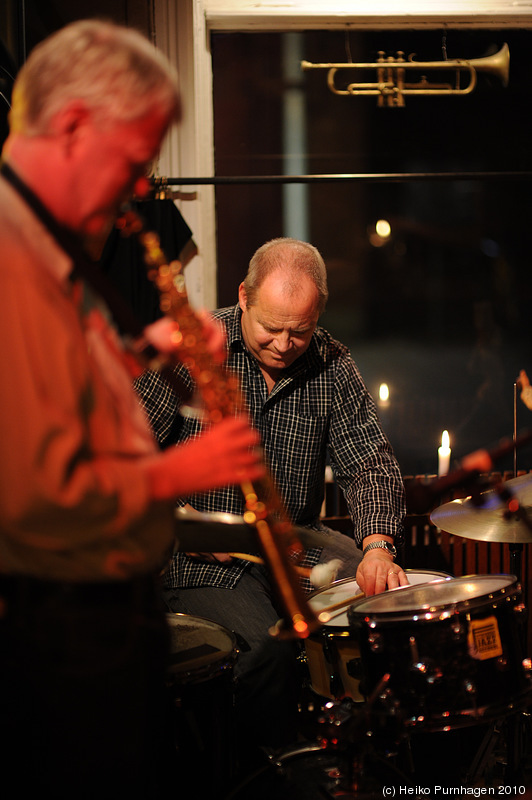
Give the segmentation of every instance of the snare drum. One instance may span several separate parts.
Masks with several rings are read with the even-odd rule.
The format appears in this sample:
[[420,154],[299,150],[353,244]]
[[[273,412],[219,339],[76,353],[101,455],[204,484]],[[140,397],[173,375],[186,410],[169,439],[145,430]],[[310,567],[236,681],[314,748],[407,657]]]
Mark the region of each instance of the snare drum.
[[[306,639],[304,643],[311,687],[317,694],[334,700],[347,696],[358,702],[362,702],[364,698],[359,688],[361,673],[360,653],[357,640],[350,631],[347,613],[350,599],[354,602],[360,598],[361,591],[356,580],[348,578],[336,582],[328,587],[317,591],[309,596],[308,602],[315,615],[340,602],[346,602],[345,607],[331,612],[331,618],[323,627]],[[450,580],[450,576],[443,572],[412,570],[404,570],[411,585],[435,581]]]
[[348,617],[352,631],[358,636],[364,681],[369,694],[377,689],[372,708],[376,718],[393,716],[402,725],[437,731],[443,731],[507,715],[529,699],[531,686],[530,668],[524,652],[525,609],[521,599],[521,588],[514,575],[472,575],[450,580],[407,587],[362,599],[349,608]]
[[170,656],[167,671],[167,683],[172,709],[171,731],[181,771],[179,781],[190,779],[194,796],[212,797],[222,788],[229,786],[236,772],[236,756],[234,722],[234,688],[233,669],[238,653],[234,633],[207,619],[178,613],[166,615],[170,630]]

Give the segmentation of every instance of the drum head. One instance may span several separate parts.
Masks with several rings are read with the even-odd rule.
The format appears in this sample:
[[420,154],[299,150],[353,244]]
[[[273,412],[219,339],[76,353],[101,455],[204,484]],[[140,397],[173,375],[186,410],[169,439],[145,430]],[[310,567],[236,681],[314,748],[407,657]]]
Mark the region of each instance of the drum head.
[[170,656],[168,670],[173,676],[183,680],[189,678],[198,680],[211,675],[213,670],[218,668],[226,663],[232,663],[236,655],[236,639],[233,633],[218,624],[203,618],[178,613],[166,615],[170,631]]
[[472,575],[413,586],[401,587],[357,601],[349,610],[349,618],[352,622],[359,618],[375,614],[383,618],[396,620],[418,618],[431,619],[448,610],[474,609],[485,605],[488,600],[507,596],[520,591],[516,576],[502,575]]
[[[335,582],[328,587],[315,592],[308,597],[308,604],[317,616],[323,610],[337,603],[347,601],[351,598],[355,598],[362,593],[359,586],[355,579],[347,578]],[[333,618],[328,624],[334,627],[348,627],[347,606],[345,610]]]
[[[353,604],[357,595],[361,594],[361,590],[356,580],[347,578],[335,582],[330,586],[312,593],[308,598],[308,602],[312,610],[317,614],[334,604],[347,601],[353,597]],[[417,585],[436,581],[451,580],[451,576],[446,573],[428,570],[420,570],[406,569],[405,573],[411,585]],[[336,627],[345,628],[349,627],[348,618],[348,605],[343,612],[337,613],[326,623],[326,627]]]

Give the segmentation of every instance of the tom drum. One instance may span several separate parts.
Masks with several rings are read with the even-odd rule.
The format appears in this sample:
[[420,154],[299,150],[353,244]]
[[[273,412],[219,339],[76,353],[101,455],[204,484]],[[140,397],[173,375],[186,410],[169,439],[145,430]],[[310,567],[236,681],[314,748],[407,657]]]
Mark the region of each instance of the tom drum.
[[403,725],[443,731],[506,715],[528,699],[531,686],[530,667],[524,652],[525,609],[521,597],[521,588],[514,575],[472,575],[449,580],[406,587],[363,599],[350,606],[348,617],[352,632],[358,636],[364,683],[369,695],[378,688],[372,710],[375,715],[393,716]]
[[[328,587],[317,591],[309,596],[308,601],[311,608],[317,614],[339,603],[346,603],[343,608],[331,612],[331,619],[321,628],[305,640],[304,644],[311,688],[319,695],[332,699],[340,699],[347,696],[358,702],[365,700],[360,688],[361,669],[360,652],[357,639],[350,630],[347,612],[350,603],[360,598],[361,591],[356,580],[349,578],[337,581]],[[427,570],[405,570],[410,584],[414,585],[436,581],[450,580],[451,576],[445,573]]]

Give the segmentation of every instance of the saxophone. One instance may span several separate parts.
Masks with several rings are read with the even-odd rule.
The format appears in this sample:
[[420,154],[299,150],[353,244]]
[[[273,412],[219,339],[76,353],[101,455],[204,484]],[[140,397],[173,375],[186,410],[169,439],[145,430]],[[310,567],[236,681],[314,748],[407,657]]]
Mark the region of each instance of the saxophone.
[[[238,378],[221,365],[215,363],[206,345],[202,323],[188,301],[182,265],[179,261],[168,262],[161,248],[159,237],[155,232],[145,230],[140,215],[129,209],[117,222],[117,227],[126,236],[135,234],[143,248],[148,276],[159,290],[160,308],[163,313],[177,323],[177,330],[174,334],[174,342],[179,359],[189,371],[201,395],[207,420],[214,424],[226,417],[241,413],[247,413]],[[271,477],[266,470],[265,477],[255,482],[244,482],[240,484],[245,504],[244,521],[254,528],[262,556],[271,573],[284,613],[283,621],[270,630],[271,635],[280,638],[305,638],[321,624],[307,602],[298,578],[296,563],[302,557],[304,549],[288,516]]]

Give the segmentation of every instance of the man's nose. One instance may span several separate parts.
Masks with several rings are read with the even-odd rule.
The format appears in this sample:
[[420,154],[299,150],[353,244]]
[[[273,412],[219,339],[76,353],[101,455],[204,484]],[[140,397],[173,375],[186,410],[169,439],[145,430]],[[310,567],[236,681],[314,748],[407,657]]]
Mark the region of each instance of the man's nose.
[[291,346],[291,340],[289,332],[283,332],[276,335],[275,340],[275,345],[276,349],[280,352],[285,352],[289,350]]

